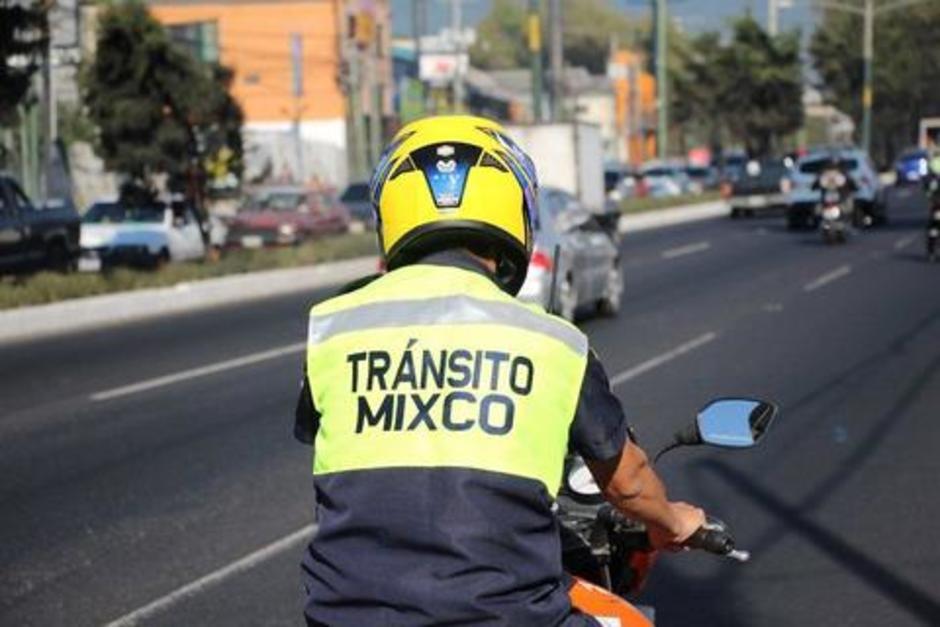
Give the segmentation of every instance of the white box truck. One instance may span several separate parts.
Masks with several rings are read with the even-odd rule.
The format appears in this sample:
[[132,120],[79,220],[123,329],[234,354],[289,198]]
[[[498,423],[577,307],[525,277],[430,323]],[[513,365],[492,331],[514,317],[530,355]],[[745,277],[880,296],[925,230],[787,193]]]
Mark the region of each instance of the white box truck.
[[603,145],[599,129],[596,125],[581,123],[547,123],[530,125],[510,125],[506,127],[508,133],[532,159],[536,167],[540,185],[559,188],[575,195],[588,210],[599,213],[605,209],[604,181],[604,164]]

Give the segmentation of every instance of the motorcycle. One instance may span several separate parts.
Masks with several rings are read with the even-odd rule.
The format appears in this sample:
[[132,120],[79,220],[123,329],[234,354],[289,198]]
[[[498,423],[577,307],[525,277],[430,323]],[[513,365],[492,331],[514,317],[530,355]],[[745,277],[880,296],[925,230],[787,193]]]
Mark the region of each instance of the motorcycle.
[[[627,627],[653,627],[655,618],[654,608],[633,605],[625,598],[642,588],[656,558],[644,525],[638,521],[628,519],[605,501],[587,466],[578,456],[572,455],[567,459],[563,484],[555,503],[555,513],[561,525],[563,569],[575,579],[570,594],[573,607],[600,619],[602,623]],[[703,408],[692,425],[674,435],[674,441],[656,454],[654,463],[667,452],[680,447],[704,444],[729,448],[744,448],[756,445],[764,436],[777,413],[777,406],[764,401],[740,398],[713,400]],[[739,562],[748,562],[749,552],[738,549],[728,526],[713,517],[694,534],[686,544],[686,548],[702,550]]]
[[839,243],[846,243],[850,226],[850,214],[838,191],[832,190],[824,191],[821,207],[819,211],[819,222],[823,240],[826,244]]
[[928,188],[928,196],[930,200],[930,213],[927,224],[926,237],[926,252],[928,261],[932,262],[936,262],[940,253],[938,250],[938,241],[940,241],[940,181],[935,176],[931,181]]

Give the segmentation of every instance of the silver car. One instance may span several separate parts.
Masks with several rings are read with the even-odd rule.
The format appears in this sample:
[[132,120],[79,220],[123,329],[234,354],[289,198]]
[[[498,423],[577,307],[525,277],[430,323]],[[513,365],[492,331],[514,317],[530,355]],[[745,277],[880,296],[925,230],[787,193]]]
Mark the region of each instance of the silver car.
[[619,311],[623,286],[618,247],[614,240],[615,235],[604,228],[596,215],[584,209],[573,196],[562,190],[553,188],[541,188],[539,194],[539,214],[534,225],[535,244],[526,279],[519,293],[519,299],[539,304],[569,320],[574,320],[577,309],[589,305],[604,315],[614,315]]

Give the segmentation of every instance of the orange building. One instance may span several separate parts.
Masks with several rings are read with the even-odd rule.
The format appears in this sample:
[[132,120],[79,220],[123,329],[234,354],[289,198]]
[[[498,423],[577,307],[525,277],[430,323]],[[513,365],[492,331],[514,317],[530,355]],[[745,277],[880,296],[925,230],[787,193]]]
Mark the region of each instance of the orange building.
[[642,55],[628,50],[618,50],[612,54],[609,64],[608,73],[612,80],[615,95],[618,135],[623,141],[620,152],[622,161],[637,165],[655,157],[657,153],[656,141],[657,89],[655,77],[645,70]]
[[[345,91],[350,47],[344,44],[344,38],[366,38],[355,47],[360,78],[359,93],[364,126],[375,122],[381,127],[383,117],[389,113],[391,98],[390,16],[386,0],[149,0],[150,10],[177,42],[188,47],[201,60],[220,63],[235,71],[232,92],[244,110],[247,166],[269,170],[275,179],[318,179],[336,183],[345,183],[351,112]],[[365,89],[368,82],[376,91]]]

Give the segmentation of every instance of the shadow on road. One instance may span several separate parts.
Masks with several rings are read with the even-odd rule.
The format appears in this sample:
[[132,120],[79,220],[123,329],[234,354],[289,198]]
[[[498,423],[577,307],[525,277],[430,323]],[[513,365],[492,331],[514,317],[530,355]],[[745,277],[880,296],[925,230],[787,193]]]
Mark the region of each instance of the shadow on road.
[[[916,586],[893,573],[886,567],[851,545],[838,535],[805,516],[807,509],[803,505],[793,506],[786,503],[739,471],[719,461],[709,460],[703,462],[701,466],[716,473],[731,486],[760,506],[790,532],[795,532],[824,553],[832,560],[864,581],[883,596],[927,624],[936,625],[940,620],[940,602]],[[840,474],[847,472],[848,463],[840,469]]]

